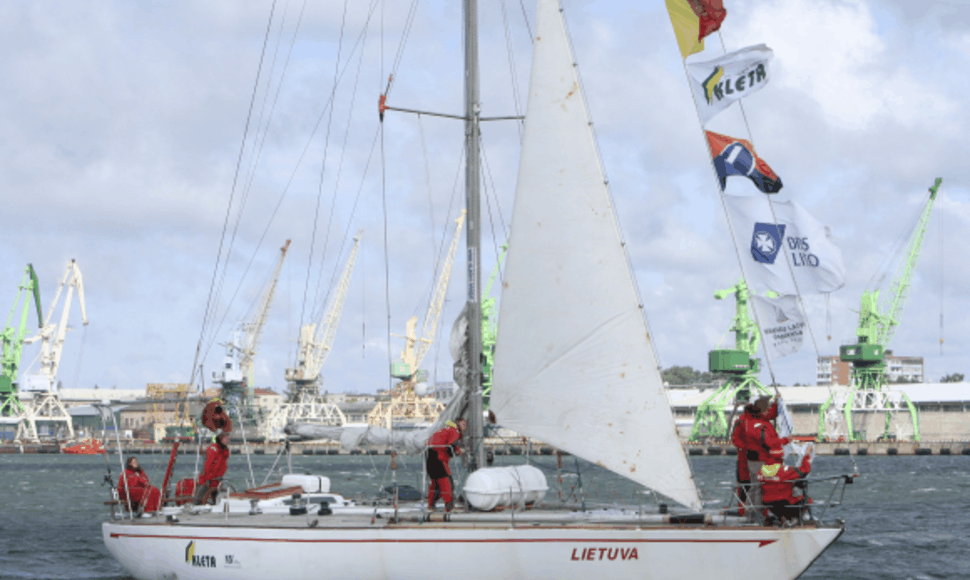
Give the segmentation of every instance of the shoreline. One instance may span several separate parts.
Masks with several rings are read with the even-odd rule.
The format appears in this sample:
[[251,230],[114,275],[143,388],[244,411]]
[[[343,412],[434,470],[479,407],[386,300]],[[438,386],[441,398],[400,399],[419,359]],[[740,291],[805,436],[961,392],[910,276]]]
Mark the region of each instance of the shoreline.
[[[815,443],[816,454],[820,456],[877,455],[900,456],[929,455],[970,455],[970,441],[893,442],[879,441],[875,442],[825,442]],[[348,452],[341,449],[337,443],[327,442],[291,443],[293,455],[391,455],[391,450],[383,447],[352,450]],[[518,440],[514,442],[502,441],[485,442],[494,455],[556,455],[556,450],[550,446]],[[7,443],[0,445],[0,454],[62,454],[60,443],[25,444]],[[730,444],[722,443],[705,444],[684,442],[683,446],[689,456],[707,456],[736,455],[736,451]],[[160,454],[167,455],[171,453],[171,443],[126,442],[121,445],[125,454]],[[250,453],[254,455],[276,455],[284,444],[249,443]],[[195,448],[190,444],[183,444],[178,451],[179,455],[195,454]],[[230,450],[233,455],[243,454],[243,444],[230,444]],[[111,442],[105,449],[111,454],[115,453],[117,446]]]

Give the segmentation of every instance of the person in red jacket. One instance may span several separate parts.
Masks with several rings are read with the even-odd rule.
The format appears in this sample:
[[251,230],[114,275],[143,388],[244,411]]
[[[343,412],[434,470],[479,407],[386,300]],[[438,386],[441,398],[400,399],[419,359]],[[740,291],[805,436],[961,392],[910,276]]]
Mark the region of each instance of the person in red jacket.
[[118,490],[119,498],[126,509],[130,507],[131,511],[136,512],[141,505],[145,514],[158,511],[161,498],[161,492],[157,487],[151,486],[147,475],[140,466],[137,458],[131,456],[126,463],[126,468],[123,474],[119,477]]
[[[732,435],[732,442],[738,450],[737,468],[738,496],[742,506],[739,511],[744,512],[744,503],[749,501],[753,505],[761,505],[760,491],[757,481],[757,475],[768,456],[773,446],[777,446],[779,459],[782,446],[789,440],[779,438],[771,421],[777,417],[777,398],[773,403],[768,395],[754,395],[735,425]],[[776,397],[780,394],[776,391]]]
[[215,499],[215,492],[218,488],[220,482],[227,469],[227,464],[230,453],[228,446],[229,433],[221,433],[214,438],[214,443],[207,448],[203,472],[198,479],[195,494],[195,504],[200,505]]
[[439,494],[445,504],[445,511],[450,512],[453,506],[453,484],[449,464],[450,458],[455,455],[461,455],[462,451],[458,444],[467,426],[466,419],[460,418],[457,422],[447,421],[444,428],[434,433],[427,443],[428,447],[426,451],[426,469],[430,481],[428,496],[428,504],[429,510],[433,510]]
[[781,521],[798,519],[805,505],[805,496],[795,497],[794,492],[795,486],[798,481],[803,479],[810,473],[813,454],[813,447],[806,454],[797,468],[784,465],[781,459],[774,455],[770,456],[758,475],[758,480],[761,484],[763,500],[773,514]]

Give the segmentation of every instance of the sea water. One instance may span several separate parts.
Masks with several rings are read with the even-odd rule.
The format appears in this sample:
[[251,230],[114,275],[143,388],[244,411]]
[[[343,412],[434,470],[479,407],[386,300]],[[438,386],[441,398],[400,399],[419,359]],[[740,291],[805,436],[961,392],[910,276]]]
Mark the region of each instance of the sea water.
[[[950,456],[826,456],[816,458],[812,477],[823,477],[853,472],[855,463],[860,474],[846,490],[843,505],[828,507],[825,520],[845,519],[846,532],[802,577],[814,579],[970,579],[970,456]],[[104,548],[100,525],[110,515],[105,504],[121,470],[118,456],[40,455],[0,455],[0,579],[125,579],[130,578]],[[496,465],[530,461],[545,471],[550,486],[546,501],[586,502],[588,507],[611,502],[651,508],[663,500],[595,466],[566,455],[558,466],[556,456],[497,456]],[[372,495],[393,482],[389,456],[368,454],[331,456],[293,455],[292,470],[325,475],[331,479],[332,490],[348,497]],[[690,461],[703,496],[712,508],[727,500],[736,461],[734,457],[690,456]],[[397,483],[422,486],[422,463],[417,457],[398,457]],[[169,455],[151,454],[138,456],[154,485],[161,485]],[[232,455],[227,476],[240,490],[251,475],[245,455]],[[251,456],[253,479],[261,485],[275,459],[272,455]],[[189,475],[196,467],[196,455],[179,455],[172,481]],[[819,483],[810,490],[819,508],[825,506],[831,486]],[[102,484],[110,467],[111,484]],[[465,474],[457,467],[456,481]],[[278,462],[287,471],[285,457]]]

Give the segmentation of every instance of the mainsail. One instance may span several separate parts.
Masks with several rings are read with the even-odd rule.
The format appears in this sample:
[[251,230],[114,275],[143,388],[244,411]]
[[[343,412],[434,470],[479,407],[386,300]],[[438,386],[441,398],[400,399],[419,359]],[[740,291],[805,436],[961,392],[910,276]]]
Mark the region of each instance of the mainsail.
[[565,27],[557,0],[540,0],[525,126],[499,318],[491,404],[500,425],[566,450],[648,487],[684,505],[700,508],[699,496],[668,403],[603,174]]

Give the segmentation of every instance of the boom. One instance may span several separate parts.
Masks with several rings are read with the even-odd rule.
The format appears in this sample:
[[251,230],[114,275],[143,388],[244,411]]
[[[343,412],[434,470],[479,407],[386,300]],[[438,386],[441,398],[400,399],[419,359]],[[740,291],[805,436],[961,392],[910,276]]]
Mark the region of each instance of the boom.
[[[291,241],[287,240],[282,248],[271,278],[256,308],[253,318],[250,322],[241,324],[238,331],[234,332],[232,338],[226,345],[226,352],[223,369],[213,372],[213,381],[221,385],[223,401],[241,417],[252,418],[252,401],[254,393],[249,377],[258,348],[261,335],[275,291],[279,276]],[[245,386],[249,387],[247,391],[243,392]]]
[[[43,328],[43,319],[40,301],[39,282],[31,264],[25,268],[23,279],[19,288],[18,294],[8,318],[6,327],[2,335],[2,372],[0,372],[0,416],[4,416],[18,412],[24,412],[17,395],[15,385],[18,369],[22,355],[22,348],[26,334],[28,313],[31,294],[33,297],[38,320],[38,327]],[[19,327],[16,331],[12,324],[22,297],[24,297]]]
[[248,377],[256,354],[263,329],[266,321],[269,308],[272,302],[279,276],[291,241],[287,239],[280,251],[280,255],[271,280],[256,310],[256,315],[247,328],[247,339],[241,353],[240,368],[243,378]]
[[[67,330],[73,295],[76,288],[83,325],[87,325],[86,309],[82,273],[73,258],[68,265],[49,309],[44,324],[37,335],[26,339],[22,342],[29,344],[41,340],[41,361],[39,374],[26,377],[26,390],[45,391],[53,391],[60,362]],[[58,306],[61,294],[66,286],[67,291],[60,319],[57,323],[52,323],[53,315]]]
[[354,244],[338,284],[337,291],[330,309],[319,326],[312,323],[303,326],[300,334],[299,351],[297,368],[285,369],[285,380],[299,384],[316,382],[324,363],[332,349],[340,317],[342,313],[357,255],[363,230],[360,229],[354,239]]
[[911,285],[911,281],[921,250],[930,219],[937,192],[942,181],[941,177],[937,178],[934,185],[929,188],[930,196],[924,208],[909,244],[907,255],[892,283],[893,296],[886,315],[888,324],[882,326],[876,341],[885,346],[888,346],[899,323]]
[[412,378],[417,371],[424,357],[428,353],[433,342],[450,278],[452,267],[466,213],[464,209],[461,214],[456,220],[456,230],[440,275],[435,288],[424,323],[421,338],[417,337],[415,332],[417,320],[414,316],[408,322],[406,328],[406,342],[405,349],[402,353],[402,365],[392,365],[392,376],[404,379]]

